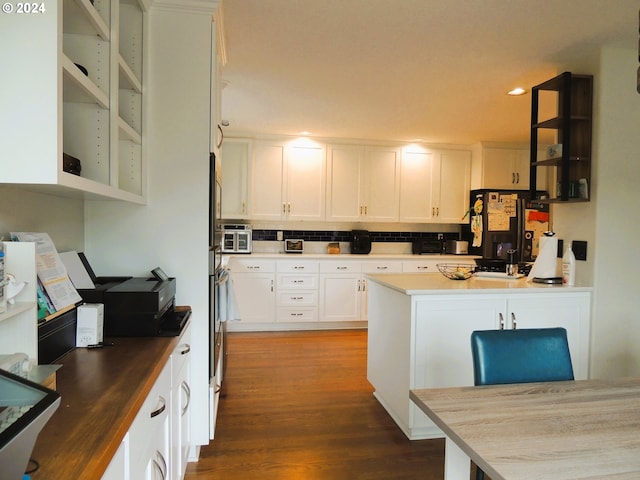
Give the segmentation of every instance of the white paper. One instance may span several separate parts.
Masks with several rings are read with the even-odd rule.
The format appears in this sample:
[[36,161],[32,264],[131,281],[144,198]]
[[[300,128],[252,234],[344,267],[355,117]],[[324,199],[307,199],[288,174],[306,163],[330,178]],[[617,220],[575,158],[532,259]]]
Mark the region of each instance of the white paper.
[[76,251],[60,252],[60,257],[65,266],[70,279],[76,289],[95,289],[95,285],[92,280]]
[[11,232],[11,237],[14,241],[31,242],[35,242],[37,276],[56,310],[60,310],[74,304],[82,301],[82,299],[74,287],[68,276],[64,263],[62,262],[52,241],[48,234],[44,233],[24,232]]

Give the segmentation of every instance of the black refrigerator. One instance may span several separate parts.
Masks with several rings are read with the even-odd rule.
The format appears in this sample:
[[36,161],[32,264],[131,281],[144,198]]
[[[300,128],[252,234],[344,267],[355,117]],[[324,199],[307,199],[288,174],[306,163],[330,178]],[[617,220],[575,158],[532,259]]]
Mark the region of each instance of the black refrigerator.
[[[488,260],[507,260],[507,251],[516,249],[518,262],[529,262],[534,261],[538,253],[539,245],[539,239],[549,228],[549,205],[532,200],[528,190],[512,190],[480,189],[470,191],[469,223],[463,228],[463,238],[469,242],[469,254],[479,255]],[[541,191],[537,193],[538,198],[547,194]]]

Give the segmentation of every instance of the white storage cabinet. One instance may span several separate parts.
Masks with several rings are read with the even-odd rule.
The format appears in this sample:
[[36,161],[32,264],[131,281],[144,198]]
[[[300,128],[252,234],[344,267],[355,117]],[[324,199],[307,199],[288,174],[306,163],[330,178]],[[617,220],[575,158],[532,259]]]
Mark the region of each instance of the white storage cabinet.
[[172,404],[171,421],[171,468],[172,474],[170,478],[179,479],[184,477],[186,470],[188,454],[190,446],[191,392],[191,379],[190,375],[191,355],[191,324],[189,323],[183,334],[180,342],[171,355],[171,400]]
[[398,220],[400,151],[392,147],[334,145],[329,147],[327,173],[327,220],[346,221],[387,222]]
[[[14,113],[13,118],[0,133],[0,157],[11,159],[13,167],[2,169],[0,183],[46,186],[48,193],[52,185],[57,193],[77,196],[79,192],[138,203],[146,202],[146,164],[142,151],[142,79],[146,28],[146,3],[127,0],[58,0],[43,3],[44,12],[26,15],[2,15],[0,19],[3,41],[0,47],[0,60],[6,73],[3,78],[3,110]],[[81,175],[75,175],[63,170],[63,152],[81,160]],[[88,70],[86,76],[76,64]]]
[[307,261],[303,260],[297,261],[281,260],[276,264],[277,276],[276,322],[318,322],[318,277],[319,265],[317,261]]
[[251,160],[251,218],[263,220],[288,220],[303,221],[324,219],[325,203],[325,149],[323,145],[311,142],[303,144],[263,141],[256,141],[254,148],[254,153]]
[[230,274],[230,279],[233,283],[233,287],[241,318],[242,323],[273,323],[275,316],[275,281],[276,261],[268,259],[258,259],[250,257],[236,257],[231,258],[228,267]]
[[249,140],[237,139],[225,139],[221,147],[222,183],[222,197],[221,206],[223,219],[246,219],[250,217],[249,204],[250,206],[249,183],[251,177],[250,166],[250,160],[252,152],[251,143]]
[[447,150],[405,149],[402,154],[400,181],[400,202],[399,221],[406,222],[456,223],[464,223],[463,217],[468,208],[471,173],[471,152],[464,150]]

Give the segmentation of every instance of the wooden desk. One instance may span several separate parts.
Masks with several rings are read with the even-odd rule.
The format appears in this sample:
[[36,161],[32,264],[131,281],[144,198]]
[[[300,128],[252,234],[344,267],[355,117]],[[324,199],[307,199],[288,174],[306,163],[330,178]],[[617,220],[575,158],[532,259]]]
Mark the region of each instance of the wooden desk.
[[409,397],[446,433],[445,480],[469,479],[470,459],[482,468],[492,480],[551,479],[555,480],[600,479],[640,479],[640,378],[592,380],[475,387],[412,390]]

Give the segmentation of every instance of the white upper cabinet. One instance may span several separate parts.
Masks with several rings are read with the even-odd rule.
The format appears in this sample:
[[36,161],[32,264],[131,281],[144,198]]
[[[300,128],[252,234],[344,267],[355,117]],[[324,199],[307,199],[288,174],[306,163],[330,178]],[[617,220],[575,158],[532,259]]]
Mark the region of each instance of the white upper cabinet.
[[325,178],[325,146],[310,142],[302,144],[264,141],[256,141],[251,164],[251,218],[266,220],[324,220]]
[[470,185],[471,155],[469,151],[463,150],[404,150],[402,156],[400,182],[400,222],[461,223],[468,206]]
[[342,221],[398,221],[399,176],[399,167],[400,157],[398,149],[390,147],[368,147],[344,145],[329,147],[327,175],[328,180],[327,207],[327,220]]
[[251,144],[249,140],[228,139],[222,144],[220,152],[222,169],[222,192],[221,207],[223,219],[244,219],[249,217],[249,188],[251,148]]
[[444,150],[437,153],[439,171],[434,177],[437,181],[434,186],[434,192],[436,200],[436,221],[440,223],[466,223],[464,216],[468,209],[471,171],[471,152],[464,150]]
[[[529,149],[525,147],[513,146],[506,145],[502,146],[485,146],[483,145],[481,149],[480,174],[480,184],[477,188],[486,188],[528,190],[530,178],[530,160]],[[542,174],[537,181],[537,188],[540,190],[546,190],[546,179]]]
[[[11,118],[0,134],[0,158],[12,165],[0,171],[0,182],[44,187],[45,191],[76,196],[112,198],[141,203],[146,201],[146,168],[142,153],[142,84],[145,12],[139,3],[126,0],[58,0],[44,3],[44,12],[27,15],[1,15],[0,22],[3,40],[0,46],[0,62],[4,68],[2,102],[4,114]],[[69,172],[63,154],[77,158],[82,163],[79,175]]]
[[432,222],[435,216],[433,184],[434,174],[434,153],[425,151],[412,151],[406,150],[402,152],[400,195],[400,221],[407,222]]

